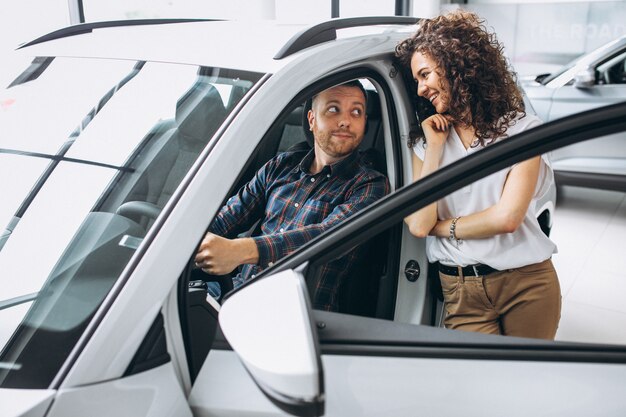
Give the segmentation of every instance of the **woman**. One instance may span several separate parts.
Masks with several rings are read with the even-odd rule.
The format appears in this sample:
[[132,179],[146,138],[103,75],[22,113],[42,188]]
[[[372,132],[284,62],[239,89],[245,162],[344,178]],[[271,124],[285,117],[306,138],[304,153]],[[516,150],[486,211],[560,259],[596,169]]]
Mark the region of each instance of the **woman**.
[[[495,334],[554,339],[560,316],[561,299],[558,279],[550,257],[557,248],[541,230],[535,217],[534,204],[550,187],[554,177],[546,158],[536,157],[498,172],[472,184],[412,214],[405,219],[413,236],[427,237],[427,253],[430,261],[440,263],[440,277],[447,313],[444,322],[447,328]],[[413,148],[413,180],[419,180],[440,168],[476,151],[541,123],[537,117],[525,114],[522,95],[502,53],[503,47],[484,27],[482,21],[473,13],[455,12],[425,21],[414,35],[397,45],[396,56],[410,68],[417,85],[417,95],[432,102],[436,113],[422,121],[423,141],[408,144]]]

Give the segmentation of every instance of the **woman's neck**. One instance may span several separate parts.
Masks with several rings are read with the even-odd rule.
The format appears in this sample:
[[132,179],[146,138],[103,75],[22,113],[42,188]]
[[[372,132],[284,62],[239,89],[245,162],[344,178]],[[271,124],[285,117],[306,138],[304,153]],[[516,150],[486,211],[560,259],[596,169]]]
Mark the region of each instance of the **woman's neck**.
[[462,126],[458,124],[454,124],[454,128],[462,143],[465,148],[468,149],[476,139],[475,133],[475,129],[471,125],[467,126]]

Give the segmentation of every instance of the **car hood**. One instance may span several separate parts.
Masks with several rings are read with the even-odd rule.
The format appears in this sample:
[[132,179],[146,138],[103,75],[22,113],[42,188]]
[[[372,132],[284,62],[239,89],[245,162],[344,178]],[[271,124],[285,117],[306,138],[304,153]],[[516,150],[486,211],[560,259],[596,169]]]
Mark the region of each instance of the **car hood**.
[[43,417],[46,413],[55,395],[56,390],[38,390],[16,389],[0,389],[0,415],[4,417]]

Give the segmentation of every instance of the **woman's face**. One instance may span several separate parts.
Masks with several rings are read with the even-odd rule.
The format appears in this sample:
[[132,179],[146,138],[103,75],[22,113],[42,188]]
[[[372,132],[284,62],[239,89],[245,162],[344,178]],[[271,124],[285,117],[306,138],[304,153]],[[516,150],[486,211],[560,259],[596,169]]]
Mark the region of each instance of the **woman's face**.
[[446,78],[439,76],[436,70],[441,71],[430,57],[420,52],[415,52],[412,57],[411,62],[411,70],[414,78],[418,86],[417,91],[418,96],[428,99],[433,105],[438,113],[442,114],[447,112],[449,108],[450,95],[449,90],[449,84]]

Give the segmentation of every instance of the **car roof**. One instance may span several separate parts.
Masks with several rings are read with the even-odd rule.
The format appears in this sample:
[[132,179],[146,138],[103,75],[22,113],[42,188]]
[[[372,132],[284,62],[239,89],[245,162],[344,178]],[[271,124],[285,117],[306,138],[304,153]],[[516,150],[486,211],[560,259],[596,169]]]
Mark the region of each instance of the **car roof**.
[[262,21],[253,23],[242,21],[202,21],[179,23],[123,26],[96,28],[87,33],[82,33],[36,44],[23,49],[30,55],[43,56],[87,57],[96,58],[121,59],[217,66],[263,72],[274,72],[286,63],[272,59],[274,55],[298,30],[302,29],[302,25],[277,24]]
[[[34,40],[23,46],[20,52],[33,56],[54,56],[120,59],[189,64],[239,69],[267,73],[273,73],[283,67],[308,46],[339,38],[366,36],[384,31],[396,31],[405,32],[414,26],[375,26],[370,22],[381,22],[387,24],[395,20],[403,22],[402,18],[388,16],[367,18],[335,19],[314,26],[266,20],[256,21],[226,21],[204,20],[173,21],[169,20],[102,22],[68,27]],[[334,30],[333,36],[327,36],[335,24],[340,26],[341,22],[364,23],[341,32],[339,37]],[[317,33],[309,33],[317,26]]]

